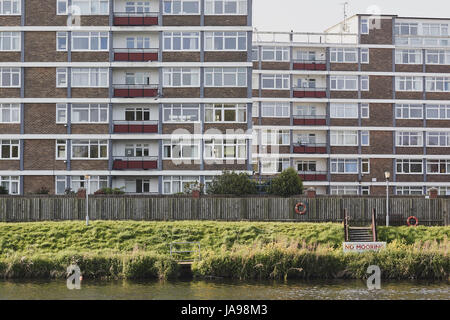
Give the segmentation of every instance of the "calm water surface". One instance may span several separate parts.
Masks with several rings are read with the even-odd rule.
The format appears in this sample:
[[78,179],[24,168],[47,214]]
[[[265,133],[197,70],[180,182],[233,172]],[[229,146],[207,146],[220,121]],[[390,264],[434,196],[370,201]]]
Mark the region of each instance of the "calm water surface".
[[380,290],[368,291],[365,281],[357,280],[323,281],[291,281],[285,282],[263,281],[254,282],[197,280],[191,281],[149,281],[141,282],[121,280],[117,281],[83,281],[80,290],[68,290],[64,280],[53,280],[51,281],[0,281],[0,299],[135,299],[139,300],[158,299],[180,300],[185,299],[204,300],[227,299],[237,300],[244,299],[254,300],[267,299],[272,300],[281,299],[285,300],[320,299],[450,299],[450,284],[445,282],[425,282],[407,281],[395,282],[391,281],[382,283]]

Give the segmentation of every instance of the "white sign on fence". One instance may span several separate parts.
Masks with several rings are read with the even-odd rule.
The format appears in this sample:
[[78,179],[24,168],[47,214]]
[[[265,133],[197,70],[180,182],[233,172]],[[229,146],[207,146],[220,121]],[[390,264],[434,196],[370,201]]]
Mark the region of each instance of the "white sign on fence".
[[343,251],[346,252],[359,252],[374,251],[378,251],[386,248],[386,242],[343,242]]

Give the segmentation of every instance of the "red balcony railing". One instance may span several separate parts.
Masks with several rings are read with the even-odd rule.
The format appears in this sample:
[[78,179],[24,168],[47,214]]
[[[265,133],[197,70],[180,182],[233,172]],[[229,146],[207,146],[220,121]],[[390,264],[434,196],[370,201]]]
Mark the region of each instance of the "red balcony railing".
[[156,121],[115,121],[114,124],[114,133],[158,133],[158,122]]
[[293,147],[293,152],[296,153],[300,153],[315,154],[320,153],[322,154],[327,152],[326,144],[295,144]]
[[139,49],[119,48],[114,48],[114,61],[158,61],[158,49],[152,48],[154,49],[146,48]]
[[297,115],[299,116],[294,115],[293,118],[293,124],[296,125],[307,125],[305,126],[312,125],[326,125],[326,118],[325,116],[307,115]]
[[158,25],[158,13],[144,13],[114,12],[114,26],[149,26]]
[[293,94],[294,98],[326,98],[326,88],[314,88],[298,87],[294,87],[293,90]]
[[326,181],[327,179],[327,172],[321,172],[317,171],[315,172],[299,172],[299,174],[300,178],[304,181]]
[[137,97],[156,97],[158,94],[158,85],[148,84],[149,85],[136,84],[138,85],[118,84],[114,84],[114,97],[132,98]]
[[114,157],[113,170],[120,170],[135,169],[146,170],[153,169],[157,169],[158,165],[158,157]]
[[324,60],[294,60],[293,65],[293,69],[296,70],[308,70],[325,71],[326,69],[326,61]]

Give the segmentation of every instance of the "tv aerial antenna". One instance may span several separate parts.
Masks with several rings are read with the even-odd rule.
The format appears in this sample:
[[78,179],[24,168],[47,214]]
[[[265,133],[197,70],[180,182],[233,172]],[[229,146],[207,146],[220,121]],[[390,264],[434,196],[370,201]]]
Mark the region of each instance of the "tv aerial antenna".
[[349,3],[350,2],[345,2],[340,4],[343,6],[343,13],[344,17],[342,27],[342,32],[349,32],[349,28],[347,20],[348,16],[347,11]]

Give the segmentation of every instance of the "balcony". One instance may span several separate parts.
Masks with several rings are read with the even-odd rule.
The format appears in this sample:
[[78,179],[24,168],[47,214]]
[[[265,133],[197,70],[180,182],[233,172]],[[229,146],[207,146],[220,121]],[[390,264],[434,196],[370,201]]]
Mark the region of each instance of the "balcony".
[[158,121],[114,121],[114,133],[158,133]]
[[298,144],[294,144],[293,151],[294,153],[311,154],[322,154],[327,153],[327,149],[326,144],[304,144],[300,143]]
[[148,84],[144,85],[140,84],[133,85],[127,84],[114,84],[114,97],[126,98],[145,97],[154,97],[158,96],[158,85],[154,84]]
[[326,88],[318,88],[298,87],[294,87],[293,90],[293,97],[296,98],[326,98]]
[[134,62],[153,61],[158,61],[158,49],[156,48],[128,49],[130,48],[114,48],[114,61],[130,61]]
[[158,157],[114,157],[113,170],[142,170],[157,169],[158,165]]
[[294,115],[293,118],[293,124],[296,125],[310,126],[311,125],[326,125],[326,118],[325,116],[311,115]]
[[326,71],[327,67],[326,66],[326,61],[324,60],[294,60],[293,65],[293,69],[296,70],[303,70],[322,71]]
[[315,171],[313,172],[310,171],[306,172],[299,172],[299,177],[304,181],[326,181],[327,179],[327,172],[323,172]]
[[114,12],[114,26],[151,26],[158,25],[158,17],[159,13],[148,13],[150,12],[142,13],[118,12]]

